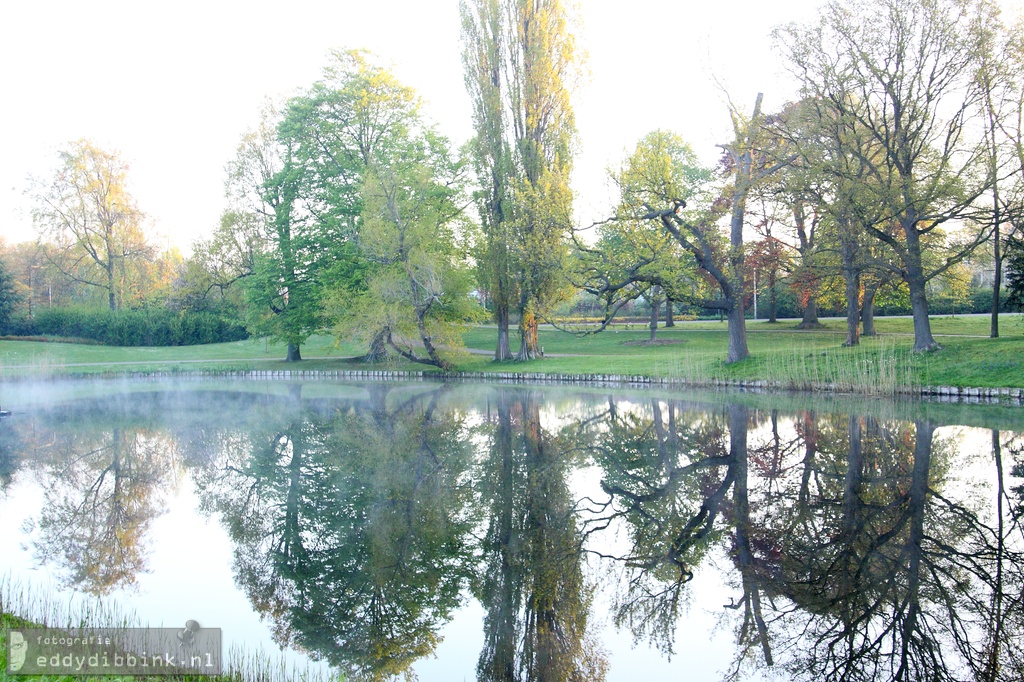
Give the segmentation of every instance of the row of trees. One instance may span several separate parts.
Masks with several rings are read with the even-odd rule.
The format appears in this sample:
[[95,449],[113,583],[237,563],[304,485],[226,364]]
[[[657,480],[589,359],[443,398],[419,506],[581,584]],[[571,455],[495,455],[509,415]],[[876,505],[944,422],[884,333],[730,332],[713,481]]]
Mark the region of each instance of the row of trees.
[[729,316],[728,362],[747,357],[745,326],[754,270],[764,273],[773,292],[784,268],[798,293],[806,327],[817,325],[817,299],[841,279],[847,310],[847,346],[870,332],[875,299],[887,287],[905,289],[914,316],[915,350],[937,349],[928,320],[928,282],[952,275],[982,244],[990,244],[995,272],[992,335],[997,335],[1004,262],[1009,259],[1008,282],[1019,302],[1024,286],[1024,245],[1019,234],[1024,203],[1024,33],[1004,28],[994,5],[956,0],[882,0],[828,3],[814,23],[776,28],[776,43],[800,86],[800,98],[774,113],[764,112],[760,94],[749,116],[731,106],[733,133],[716,168],[705,167],[682,137],[664,130],[647,134],[613,174],[619,191],[614,212],[589,235],[574,224],[569,180],[576,141],[571,95],[580,68],[570,18],[560,0],[465,0],[462,5],[463,61],[476,134],[460,154],[423,119],[416,95],[362,52],[335,52],[321,79],[280,106],[266,105],[260,124],[243,137],[226,182],[230,206],[211,236],[196,243],[189,260],[156,259],[141,230],[141,214],[126,191],[124,163],[84,141],[71,145],[51,183],[37,183],[36,201],[43,262],[66,282],[103,293],[111,309],[138,301],[132,291],[152,285],[153,272],[172,272],[165,294],[173,307],[210,310],[243,319],[251,334],[271,336],[288,343],[288,360],[301,360],[300,347],[311,334],[325,330],[366,343],[368,361],[392,355],[447,368],[460,341],[457,326],[492,315],[497,324],[496,361],[513,360],[509,324],[518,319],[519,361],[539,357],[538,323],[582,290],[602,303],[605,327],[626,302],[644,298],[656,319],[659,304],[680,302]]
[[[805,325],[816,324],[816,300],[825,274],[840,274],[846,282],[848,345],[858,344],[860,320],[870,321],[873,298],[879,287],[897,281],[907,288],[914,321],[916,351],[937,349],[929,324],[927,283],[957,267],[986,241],[992,245],[995,270],[992,335],[997,336],[1004,245],[1019,259],[1024,169],[1024,134],[1019,118],[1024,95],[1024,50],[1019,31],[1004,28],[994,5],[934,0],[881,0],[869,3],[829,3],[814,24],[784,26],[775,31],[776,42],[801,88],[801,99],[768,116],[761,113],[760,96],[749,119],[734,113],[735,142],[722,146],[724,186],[697,172],[693,154],[679,137],[661,131],[645,137],[617,175],[622,199],[615,218],[601,225],[598,247],[584,250],[583,286],[605,299],[609,316],[621,301],[661,289],[673,300],[704,300],[702,306],[724,308],[730,315],[729,362],[746,356],[743,317],[750,250],[744,247],[744,220],[759,227],[763,238],[753,255],[772,273],[783,256],[792,257],[805,304]],[[1019,275],[1015,266],[1011,284],[1019,297]],[[747,205],[751,198],[762,209],[756,217]],[[780,243],[779,229],[788,233],[788,245]],[[679,271],[679,250],[688,257]],[[728,215],[728,234],[719,226]]]

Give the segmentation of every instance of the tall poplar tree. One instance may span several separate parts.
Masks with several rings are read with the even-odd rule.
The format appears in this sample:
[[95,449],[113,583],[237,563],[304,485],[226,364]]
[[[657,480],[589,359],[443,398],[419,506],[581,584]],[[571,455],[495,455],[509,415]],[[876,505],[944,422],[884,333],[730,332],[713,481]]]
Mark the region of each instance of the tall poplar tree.
[[572,194],[569,186],[575,125],[567,84],[572,81],[578,61],[574,40],[568,29],[566,12],[560,0],[466,0],[461,7],[463,26],[463,55],[467,87],[474,102],[474,123],[478,134],[473,147],[480,190],[478,204],[484,229],[485,242],[481,253],[483,282],[494,303],[499,332],[496,360],[511,358],[508,342],[509,311],[515,309],[519,314],[520,347],[516,360],[527,360],[539,357],[538,319],[565,291],[561,275],[567,250],[565,237],[571,226]]

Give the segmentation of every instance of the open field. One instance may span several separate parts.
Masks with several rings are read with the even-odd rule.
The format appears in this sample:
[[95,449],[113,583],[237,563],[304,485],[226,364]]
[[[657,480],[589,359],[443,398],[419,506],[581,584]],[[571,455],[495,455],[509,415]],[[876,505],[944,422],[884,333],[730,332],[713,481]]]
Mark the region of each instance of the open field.
[[[888,392],[897,386],[940,385],[983,387],[1024,387],[1024,321],[1015,313],[1001,317],[1001,339],[987,339],[989,321],[986,316],[933,317],[933,330],[944,350],[927,354],[913,354],[910,318],[878,318],[879,337],[863,338],[861,347],[843,348],[844,320],[825,319],[825,330],[797,331],[793,319],[770,325],[764,321],[748,322],[748,341],[752,357],[741,363],[725,365],[726,324],[711,321],[678,322],[675,328],[659,329],[658,338],[669,343],[653,346],[634,345],[648,337],[648,330],[640,325],[617,326],[599,334],[582,337],[542,326],[539,339],[547,357],[538,361],[497,366],[488,358],[496,337],[493,325],[470,328],[463,337],[467,348],[481,350],[481,354],[459,356],[456,369],[476,371],[535,372],[644,375],[681,377],[693,379],[756,379],[776,381],[798,388],[832,382],[854,392]],[[0,370],[4,375],[86,373],[131,371],[221,369],[358,369],[367,367],[350,359],[363,349],[349,344],[338,344],[328,336],[313,336],[303,348],[304,362],[298,366],[282,362],[284,347],[261,340],[185,347],[121,348],[78,344],[0,341]]]

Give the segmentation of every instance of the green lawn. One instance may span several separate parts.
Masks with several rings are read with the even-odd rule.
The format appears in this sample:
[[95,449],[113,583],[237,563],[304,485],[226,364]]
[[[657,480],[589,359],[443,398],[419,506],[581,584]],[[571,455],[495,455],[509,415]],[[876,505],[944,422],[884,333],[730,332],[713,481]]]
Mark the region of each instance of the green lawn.
[[[464,355],[457,360],[457,369],[475,371],[536,372],[583,374],[619,374],[684,377],[694,379],[729,379],[774,380],[799,388],[828,382],[867,392],[907,385],[948,385],[982,387],[1024,387],[1024,325],[1019,314],[1002,316],[1000,339],[987,339],[989,319],[983,316],[934,317],[932,321],[933,331],[944,350],[926,354],[912,354],[912,326],[910,318],[878,318],[878,337],[864,338],[860,347],[844,348],[845,320],[828,318],[822,331],[796,331],[794,319],[771,325],[761,320],[748,323],[749,360],[726,366],[726,324],[713,321],[678,322],[676,328],[658,330],[658,339],[673,343],[654,346],[626,345],[647,339],[648,330],[639,324],[617,325],[600,334],[580,336],[542,326],[539,339],[547,357],[533,362],[495,365],[488,355]],[[284,363],[285,347],[260,340],[190,347],[124,348],[58,343],[0,341],[0,367],[4,374],[49,374],[124,371],[220,369],[367,369],[349,358],[362,352],[361,348],[336,342],[328,336],[315,336],[301,349],[305,361],[298,366]],[[469,329],[463,337],[467,348],[492,351],[496,332],[492,324]],[[402,364],[401,368],[431,370]]]

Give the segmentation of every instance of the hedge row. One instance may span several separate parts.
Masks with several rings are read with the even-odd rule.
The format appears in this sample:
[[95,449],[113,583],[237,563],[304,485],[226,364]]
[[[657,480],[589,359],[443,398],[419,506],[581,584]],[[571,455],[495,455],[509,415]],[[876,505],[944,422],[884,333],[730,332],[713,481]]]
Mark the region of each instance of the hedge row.
[[234,341],[248,338],[248,333],[239,322],[223,318],[213,313],[176,311],[160,308],[129,310],[92,309],[70,307],[37,309],[35,317],[10,320],[5,334],[21,336],[53,336],[95,340],[104,344],[116,346],[179,346]]

